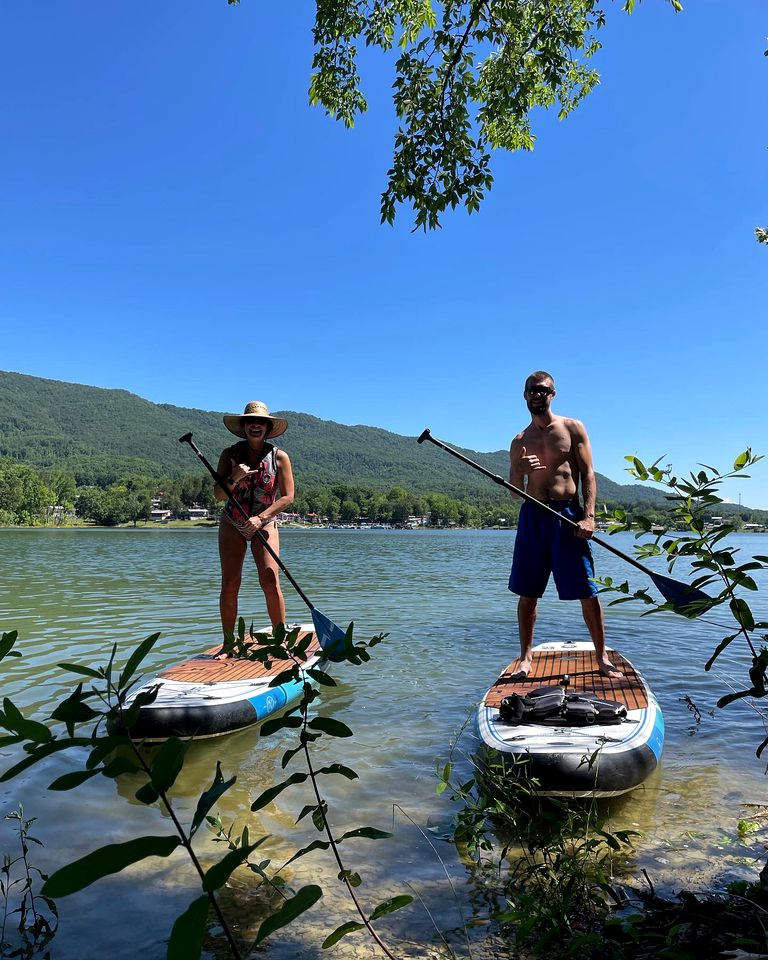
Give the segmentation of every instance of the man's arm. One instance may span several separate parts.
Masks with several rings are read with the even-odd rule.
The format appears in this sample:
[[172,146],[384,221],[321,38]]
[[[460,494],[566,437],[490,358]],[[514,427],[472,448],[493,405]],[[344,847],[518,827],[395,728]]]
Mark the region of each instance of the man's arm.
[[573,421],[573,446],[580,479],[582,496],[584,507],[584,519],[580,521],[578,535],[588,539],[592,536],[595,526],[595,515],[597,488],[590,442],[585,427],[580,421]]
[[[509,481],[512,485],[522,489],[524,486],[526,469],[524,461],[521,459],[524,449],[522,442],[522,435],[518,435],[512,441],[510,448],[510,458]],[[519,499],[518,495],[512,492],[512,496]]]

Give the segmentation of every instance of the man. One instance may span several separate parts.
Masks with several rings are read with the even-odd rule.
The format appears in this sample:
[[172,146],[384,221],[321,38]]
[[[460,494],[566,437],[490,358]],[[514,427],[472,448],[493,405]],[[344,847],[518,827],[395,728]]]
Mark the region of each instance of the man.
[[[584,619],[597,653],[601,673],[611,679],[623,676],[606,657],[603,612],[597,595],[591,549],[588,541],[593,535],[595,523],[596,485],[590,443],[585,427],[580,421],[553,414],[550,408],[556,393],[552,376],[544,371],[535,371],[525,381],[524,397],[532,418],[530,424],[512,440],[510,451],[510,482],[521,489],[528,480],[526,493],[579,524],[576,530],[527,501],[521,507],[508,589],[518,595],[518,624],[521,647],[519,676],[527,676],[531,669],[531,655],[538,600],[542,595],[552,572],[560,600],[580,600]],[[583,500],[583,509],[578,500],[579,486]]]

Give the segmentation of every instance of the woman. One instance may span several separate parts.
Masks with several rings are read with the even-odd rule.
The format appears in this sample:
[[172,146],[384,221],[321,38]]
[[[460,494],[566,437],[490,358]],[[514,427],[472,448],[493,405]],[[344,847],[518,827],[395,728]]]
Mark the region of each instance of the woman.
[[[279,535],[274,518],[294,501],[294,485],[291,462],[285,451],[276,448],[266,440],[282,435],[288,427],[287,420],[270,415],[266,405],[258,400],[247,403],[242,415],[230,414],[223,417],[224,424],[230,432],[243,439],[222,452],[218,465],[218,474],[225,482],[226,490],[216,484],[214,494],[217,500],[226,501],[219,528],[219,547],[222,575],[220,602],[221,620],[225,638],[234,632],[237,615],[237,604],[244,558],[249,543],[257,567],[260,585],[265,595],[268,614],[273,626],[285,622],[285,605],[279,581],[279,568],[256,533],[261,533],[275,553],[279,553]],[[243,507],[248,520],[234,507],[227,492]]]

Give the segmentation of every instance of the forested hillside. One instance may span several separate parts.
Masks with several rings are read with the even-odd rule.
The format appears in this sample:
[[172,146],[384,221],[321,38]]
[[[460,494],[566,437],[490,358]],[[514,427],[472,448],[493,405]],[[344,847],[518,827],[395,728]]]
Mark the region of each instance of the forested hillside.
[[[129,474],[178,477],[201,469],[188,446],[179,444],[178,437],[191,430],[199,447],[212,461],[233,438],[223,426],[220,413],[152,403],[124,390],[110,390],[0,371],[0,456],[44,470],[62,470],[72,474],[79,486],[89,484],[105,486]],[[290,452],[300,486],[348,484],[385,492],[396,485],[416,494],[435,492],[472,500],[507,500],[504,490],[434,447],[376,427],[344,425],[295,411],[280,411],[290,422],[290,430],[280,442]],[[659,492],[640,485],[620,485],[598,475],[600,500],[632,504],[663,502]],[[506,476],[508,467],[506,450],[487,453],[462,451],[499,475]]]

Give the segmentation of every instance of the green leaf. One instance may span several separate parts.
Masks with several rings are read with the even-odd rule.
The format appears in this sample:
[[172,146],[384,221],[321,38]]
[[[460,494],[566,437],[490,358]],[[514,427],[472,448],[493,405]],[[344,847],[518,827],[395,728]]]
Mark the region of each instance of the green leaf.
[[287,728],[297,729],[302,726],[302,718],[294,715],[285,715],[285,716],[273,719],[269,719],[262,723],[259,729],[260,736],[268,736],[282,729]]
[[297,772],[293,774],[286,780],[264,791],[251,805],[251,811],[259,810],[271,802],[282,792],[291,785],[304,782],[308,779],[309,774]]
[[355,838],[365,838],[375,840],[388,838],[392,836],[392,833],[379,830],[375,828],[363,827],[344,833],[338,840],[339,843],[346,839]]
[[10,652],[18,637],[18,633],[15,629],[14,631],[3,633],[0,642],[0,660],[4,659]]
[[199,798],[195,814],[193,818],[190,833],[193,836],[214,804],[236,781],[236,777],[232,777],[229,781],[224,781],[221,769],[221,764],[217,760],[216,771],[212,784]]
[[284,770],[292,758],[303,750],[303,746],[301,744],[295,748],[291,748],[285,751],[281,759],[281,766]]
[[53,740],[53,735],[45,724],[24,718],[22,714],[9,698],[3,698],[3,711],[5,718],[5,726],[12,731],[31,741],[38,743],[43,743]]
[[0,776],[0,782],[6,782],[36,763],[54,753],[63,751],[74,746],[88,747],[91,743],[90,738],[80,737],[55,740],[51,740],[35,748],[30,755],[6,770]]
[[224,856],[222,860],[212,866],[205,874],[203,880],[203,889],[207,892],[214,891],[224,885],[234,871],[247,859],[250,854],[260,843],[255,843],[232,850]]
[[130,656],[119,678],[118,687],[123,688],[132,675],[133,675],[141,663],[148,654],[160,636],[160,633],[155,633],[143,640]]
[[288,899],[277,912],[262,922],[253,945],[257,945],[277,930],[287,925],[313,906],[323,896],[323,891],[319,886],[312,884],[302,888],[294,897]]
[[193,901],[187,909],[175,920],[168,943],[166,960],[197,960],[201,957],[210,906],[209,896],[205,895]]
[[330,846],[330,842],[317,839],[313,841],[308,845],[302,848],[295,853],[285,862],[284,866],[288,866],[292,862],[316,850],[327,850]]
[[67,699],[60,703],[51,714],[52,719],[65,723],[69,736],[74,735],[74,728],[76,724],[87,722],[101,715],[84,702],[87,695],[82,693],[82,681]]
[[732,614],[740,625],[747,630],[754,630],[754,619],[750,607],[743,599],[734,597],[729,604]]
[[99,770],[88,770],[84,771],[75,771],[61,776],[55,780],[47,788],[51,790],[64,791],[72,789],[78,786],[100,772]]
[[414,900],[413,896],[407,895],[399,895],[391,898],[379,904],[374,910],[369,919],[373,921],[384,915],[394,912],[409,904]]
[[172,786],[183,766],[184,759],[189,745],[189,741],[183,742],[176,737],[165,740],[151,764],[151,783],[159,793],[165,792]]
[[333,687],[338,685],[336,680],[326,672],[317,668],[310,668],[306,670],[306,674],[312,679],[319,684],[325,686]]
[[345,724],[340,721],[330,717],[315,717],[309,722],[308,726],[312,729],[321,731],[335,737],[344,738],[353,736],[352,730]]
[[56,665],[61,669],[98,680],[102,680],[103,676],[98,670],[77,664],[63,662]]
[[51,875],[42,886],[41,893],[54,899],[74,893],[88,886],[97,880],[120,871],[132,864],[152,856],[168,857],[182,842],[178,836],[146,836],[122,843],[107,845],[63,867]]
[[355,932],[365,928],[363,923],[351,921],[347,922],[336,928],[322,943],[322,949],[327,949],[335,944],[345,936],[350,933]]
[[300,676],[298,667],[293,667],[282,671],[269,680],[269,687],[277,687],[295,680],[299,680]]
[[311,814],[311,818],[314,825],[318,832],[322,832],[326,826],[327,804],[324,802],[314,807]]
[[350,780],[359,779],[358,774],[352,769],[340,763],[333,763],[333,764],[323,767],[317,770],[317,774],[336,774],[341,775]]
[[156,802],[159,798],[159,794],[151,782],[148,781],[137,790],[134,795],[138,801],[146,805],[150,805]]
[[125,774],[133,774],[141,772],[144,768],[130,756],[122,755],[118,754],[110,759],[100,770],[101,774],[110,779],[114,779]]

